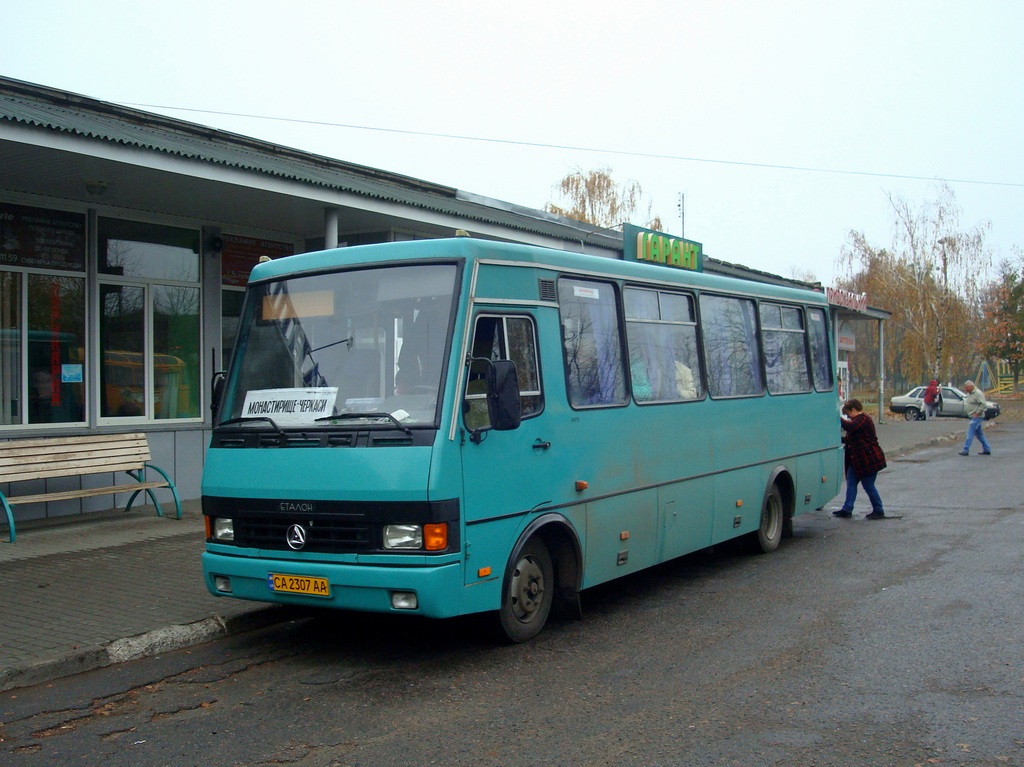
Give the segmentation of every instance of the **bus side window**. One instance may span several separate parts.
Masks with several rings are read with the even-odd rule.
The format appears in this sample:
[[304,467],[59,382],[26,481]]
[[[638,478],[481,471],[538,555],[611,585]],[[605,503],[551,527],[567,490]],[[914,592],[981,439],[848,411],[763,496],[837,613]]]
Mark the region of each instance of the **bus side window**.
[[713,295],[705,293],[700,296],[701,319],[708,390],[712,397],[760,396],[765,391],[765,387],[758,335],[757,310],[753,300],[731,296]]
[[764,302],[760,306],[761,331],[764,354],[767,388],[773,394],[805,392],[811,390],[810,375],[807,362],[807,341],[802,312],[799,308]]
[[811,348],[812,368],[815,390],[820,391],[830,391],[833,387],[833,380],[831,358],[831,351],[829,343],[829,334],[824,310],[817,308],[809,308],[808,312],[809,324],[809,339]]
[[543,394],[541,390],[537,350],[536,330],[532,318],[524,316],[479,315],[476,320],[470,353],[472,358],[469,365],[466,387],[465,423],[469,429],[478,429],[490,427],[485,396],[486,389],[485,378],[488,361],[509,360],[515,363],[519,382],[521,411],[523,419],[534,416],[543,410]]
[[609,283],[570,278],[560,278],[558,282],[558,295],[564,358],[570,404],[575,407],[624,405],[628,399],[619,321],[618,299],[615,286]]
[[674,402],[698,399],[704,397],[699,362],[696,318],[692,295],[628,287],[624,291],[627,346],[629,350],[633,397],[638,402]]

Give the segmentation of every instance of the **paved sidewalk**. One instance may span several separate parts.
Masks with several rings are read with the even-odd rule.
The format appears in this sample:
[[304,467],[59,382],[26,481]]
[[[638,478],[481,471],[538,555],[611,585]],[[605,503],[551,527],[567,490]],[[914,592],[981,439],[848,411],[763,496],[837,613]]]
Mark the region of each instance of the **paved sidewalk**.
[[0,691],[34,684],[88,670],[202,642],[230,632],[249,629],[283,617],[289,612],[258,603],[212,597],[204,587],[200,561],[205,535],[198,502],[183,503],[183,518],[158,517],[152,507],[90,516],[87,521],[51,523],[45,526],[19,525],[16,544],[0,543]]
[[[152,508],[90,516],[88,520],[19,525],[16,544],[0,543],[0,691],[37,684],[91,669],[201,643],[226,634],[246,630],[294,617],[294,610],[210,595],[203,584],[200,559],[204,544],[203,522],[197,501],[184,503],[182,520],[157,517]],[[964,435],[966,420],[954,419],[910,423],[891,419],[877,425],[880,442],[890,458]]]

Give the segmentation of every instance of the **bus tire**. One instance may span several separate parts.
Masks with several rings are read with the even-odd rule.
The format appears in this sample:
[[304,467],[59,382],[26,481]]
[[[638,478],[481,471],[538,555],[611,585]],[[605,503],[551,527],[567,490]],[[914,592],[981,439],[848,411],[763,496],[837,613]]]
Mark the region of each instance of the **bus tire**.
[[777,549],[783,536],[783,532],[785,525],[785,510],[782,495],[777,485],[773,483],[765,498],[762,510],[758,530],[750,537],[755,553],[769,553]]
[[532,536],[509,561],[504,578],[501,605],[498,611],[498,623],[505,638],[514,643],[525,642],[537,636],[543,628],[549,616],[555,595],[554,571],[548,547],[539,536]]

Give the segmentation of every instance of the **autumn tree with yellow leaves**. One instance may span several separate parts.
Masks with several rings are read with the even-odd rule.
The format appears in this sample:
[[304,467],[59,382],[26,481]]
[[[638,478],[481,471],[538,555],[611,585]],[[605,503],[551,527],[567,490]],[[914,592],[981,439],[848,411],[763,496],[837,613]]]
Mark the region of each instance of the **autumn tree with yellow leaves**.
[[613,179],[611,168],[599,168],[584,172],[578,167],[554,186],[554,191],[565,200],[565,204],[548,203],[544,208],[549,212],[604,228],[617,229],[624,223],[633,223],[651,229],[662,231],[662,222],[660,216],[651,214],[652,203],[645,202],[643,190],[638,182],[632,181],[620,184]]
[[984,307],[985,321],[983,325],[982,343],[985,356],[1006,361],[1013,376],[1013,391],[1018,391],[1021,375],[1024,370],[1024,253],[1017,249],[1014,260],[1005,260],[1000,265],[998,279],[992,283]]
[[[915,385],[933,378],[943,381],[957,380],[970,371],[980,355],[986,277],[991,257],[984,240],[990,224],[983,222],[966,229],[960,227],[960,212],[950,187],[941,185],[935,198],[915,209],[905,198],[889,195],[893,218],[893,239],[889,248],[874,247],[861,232],[851,232],[838,262],[845,274],[839,281],[841,287],[869,294],[872,304],[893,313],[885,325],[884,362],[888,379],[899,385]],[[872,366],[869,360],[859,359],[860,364]]]

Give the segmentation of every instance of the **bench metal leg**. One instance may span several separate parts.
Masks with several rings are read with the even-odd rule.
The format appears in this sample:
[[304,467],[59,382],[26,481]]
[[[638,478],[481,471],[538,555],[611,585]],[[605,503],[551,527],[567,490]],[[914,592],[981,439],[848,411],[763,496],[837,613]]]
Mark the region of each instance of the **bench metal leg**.
[[15,524],[12,510],[6,498],[1,492],[0,495],[0,501],[2,501],[3,507],[8,521],[9,529],[9,543],[14,543],[16,539]]
[[[147,463],[146,467],[156,471],[167,481],[169,490],[171,490],[176,509],[176,516],[175,518],[180,520],[182,517],[182,510],[179,495],[175,485],[167,473],[157,466]],[[152,497],[152,491],[148,491],[150,495]]]
[[[163,517],[163,513],[160,505],[150,489],[145,489],[145,490],[155,506],[158,517]],[[135,490],[129,498],[125,508],[125,512],[130,512],[133,504],[136,498],[144,489],[138,489],[140,490]]]
[[[150,464],[146,464],[144,468],[156,470],[164,479],[167,483],[167,487],[171,490],[176,509],[176,519],[180,520],[182,517],[182,511],[180,499],[175,485],[166,472],[154,465]],[[156,509],[158,516],[163,517],[163,513],[160,504],[155,495],[152,488],[145,488],[146,493],[153,503]],[[138,489],[130,497],[125,510],[130,511],[135,499],[143,489]],[[128,474],[138,481],[145,481],[145,475],[141,472],[135,472],[129,471]]]

